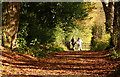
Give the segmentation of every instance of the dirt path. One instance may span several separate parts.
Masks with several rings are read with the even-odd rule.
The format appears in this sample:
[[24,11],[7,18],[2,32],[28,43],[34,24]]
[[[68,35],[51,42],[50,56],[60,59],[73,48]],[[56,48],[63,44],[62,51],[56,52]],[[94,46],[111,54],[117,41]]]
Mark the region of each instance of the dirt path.
[[2,74],[5,75],[13,77],[15,76],[19,77],[17,76],[23,77],[27,75],[29,77],[36,77],[42,75],[47,75],[45,76],[51,75],[49,76],[56,75],[68,75],[70,77],[81,77],[85,76],[90,77],[104,77],[110,74],[115,71],[115,69],[119,63],[118,61],[112,61],[108,60],[107,54],[104,53],[106,52],[101,52],[83,51],[79,52],[75,51],[73,51],[54,53],[53,56],[42,59],[38,59],[35,57],[30,56],[25,54],[15,53],[17,52],[12,52],[4,50],[3,52],[2,50],[2,60],[3,70]]

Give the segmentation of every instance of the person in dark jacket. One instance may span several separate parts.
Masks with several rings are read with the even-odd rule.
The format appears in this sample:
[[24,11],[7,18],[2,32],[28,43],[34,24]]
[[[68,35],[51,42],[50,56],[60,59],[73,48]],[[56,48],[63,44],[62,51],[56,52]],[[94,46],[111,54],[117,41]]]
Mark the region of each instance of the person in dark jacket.
[[73,36],[70,43],[72,46],[73,51],[74,50],[76,42],[75,38]]

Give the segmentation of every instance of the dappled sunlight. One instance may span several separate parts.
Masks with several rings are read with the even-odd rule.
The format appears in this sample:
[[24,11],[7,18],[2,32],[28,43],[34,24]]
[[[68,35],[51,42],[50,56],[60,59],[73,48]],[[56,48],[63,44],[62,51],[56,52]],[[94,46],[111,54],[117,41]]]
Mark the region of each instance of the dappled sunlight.
[[[16,52],[6,51],[7,50],[2,51],[3,55],[2,56],[3,74],[4,75],[36,75],[69,75],[92,76],[105,76],[115,71],[116,66],[120,64],[116,61],[113,61],[107,60],[107,57],[105,53],[100,52],[86,51],[77,52],[72,51],[70,52],[68,51],[60,53],[61,52],[57,52],[53,54],[52,55],[52,56],[41,59],[25,54],[21,54]],[[99,56],[96,56],[97,55]]]
[[71,75],[80,77],[84,76],[97,77],[108,77],[112,75],[120,75],[120,36],[120,19],[120,2],[106,2],[108,3],[102,2],[2,2],[2,27],[0,27],[0,46],[0,53],[3,55],[0,55],[2,61],[0,67],[2,67],[2,74],[9,77],[19,76],[23,76],[34,77],[41,75]]

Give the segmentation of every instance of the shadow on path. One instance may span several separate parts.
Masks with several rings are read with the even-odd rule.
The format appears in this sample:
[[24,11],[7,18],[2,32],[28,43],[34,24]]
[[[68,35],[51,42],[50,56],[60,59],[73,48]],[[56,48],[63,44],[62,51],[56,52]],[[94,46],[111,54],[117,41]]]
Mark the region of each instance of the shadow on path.
[[106,52],[101,53],[103,52],[86,51],[76,52],[78,51],[72,52],[67,51],[65,52],[58,52],[53,54],[53,56],[42,59],[38,59],[38,58],[23,54],[18,53],[14,53],[10,51],[3,51],[2,54],[2,65],[5,67],[9,66],[14,70],[7,69],[3,69],[3,75],[8,75],[12,77],[21,75],[21,77],[23,76],[29,75],[29,77],[36,76],[34,77],[45,75],[71,75],[71,77],[72,77],[72,75],[88,76],[90,77],[94,76],[95,77],[101,76],[106,76],[113,73],[115,70],[115,68],[120,64],[116,61],[111,61],[107,59],[109,57],[104,53]]

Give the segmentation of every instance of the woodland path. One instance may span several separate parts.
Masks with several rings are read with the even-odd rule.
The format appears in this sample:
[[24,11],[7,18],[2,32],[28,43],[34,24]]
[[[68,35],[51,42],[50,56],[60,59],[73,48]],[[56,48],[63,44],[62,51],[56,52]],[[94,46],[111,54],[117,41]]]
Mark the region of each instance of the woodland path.
[[63,75],[63,77],[105,77],[110,74],[113,73],[119,64],[120,62],[118,61],[113,61],[109,60],[107,55],[109,55],[105,53],[107,52],[101,51],[102,52],[88,51],[69,51],[59,52],[51,54],[52,56],[41,59],[24,54],[16,53],[18,52],[13,52],[5,50],[3,50],[2,53],[2,64],[3,66],[2,75],[5,75],[9,77],[38,77],[42,75],[50,77],[53,77],[53,75],[58,77],[62,77],[59,75]]

